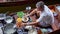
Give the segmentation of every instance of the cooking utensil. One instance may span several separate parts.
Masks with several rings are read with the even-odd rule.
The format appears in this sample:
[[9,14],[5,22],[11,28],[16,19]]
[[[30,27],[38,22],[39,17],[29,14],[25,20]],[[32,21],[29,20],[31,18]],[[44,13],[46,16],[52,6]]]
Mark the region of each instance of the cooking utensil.
[[24,22],[28,22],[29,18],[27,17],[22,17],[22,21]]
[[7,23],[11,23],[13,21],[13,17],[9,16],[8,16],[3,20]]
[[29,16],[27,17],[23,16],[25,17],[22,17],[22,21],[25,22],[32,22],[32,20]]
[[6,14],[0,14],[0,20],[2,20],[6,18]]
[[11,24],[7,24],[3,27],[4,29],[3,28],[4,34],[12,34],[17,30],[13,28],[14,24],[10,23]]

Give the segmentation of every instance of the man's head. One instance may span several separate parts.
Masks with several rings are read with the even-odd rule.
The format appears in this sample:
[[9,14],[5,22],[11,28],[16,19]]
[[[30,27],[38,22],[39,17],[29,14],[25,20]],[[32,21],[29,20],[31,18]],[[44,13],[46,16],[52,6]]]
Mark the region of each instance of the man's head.
[[37,2],[36,6],[38,10],[42,11],[43,9],[44,11],[44,2],[40,1],[41,2]]

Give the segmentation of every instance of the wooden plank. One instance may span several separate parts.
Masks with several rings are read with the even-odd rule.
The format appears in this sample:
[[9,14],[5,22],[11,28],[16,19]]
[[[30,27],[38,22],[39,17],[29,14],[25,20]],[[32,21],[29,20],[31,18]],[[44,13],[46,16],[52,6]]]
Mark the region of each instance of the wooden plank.
[[6,2],[0,3],[0,7],[5,7],[14,6],[18,6],[28,4],[29,5],[30,4],[38,2],[36,1],[38,0],[34,1],[24,1],[12,2]]

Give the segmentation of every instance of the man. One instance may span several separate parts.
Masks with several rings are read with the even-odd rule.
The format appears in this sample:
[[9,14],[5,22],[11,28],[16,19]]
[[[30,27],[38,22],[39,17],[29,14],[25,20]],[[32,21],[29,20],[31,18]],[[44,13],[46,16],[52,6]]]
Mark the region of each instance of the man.
[[54,17],[52,11],[43,3],[45,2],[39,1],[41,2],[37,2],[36,7],[36,9],[35,9],[29,14],[26,16],[30,16],[36,13],[40,16],[39,17],[35,22],[27,23],[22,23],[22,25],[33,25],[38,23],[40,26],[45,27],[49,27],[50,26],[54,29],[53,25],[54,26],[55,25],[54,22]]

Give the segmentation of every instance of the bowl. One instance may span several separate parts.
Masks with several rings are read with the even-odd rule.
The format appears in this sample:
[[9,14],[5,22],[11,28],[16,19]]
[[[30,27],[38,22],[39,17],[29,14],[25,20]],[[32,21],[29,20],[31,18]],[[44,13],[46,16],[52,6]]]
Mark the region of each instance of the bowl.
[[0,20],[2,20],[6,18],[6,14],[0,14]]
[[29,17],[24,17],[26,16],[22,17],[22,21],[24,22],[28,22],[29,21]]
[[8,16],[3,20],[7,23],[11,23],[13,21],[13,17],[9,16]]

